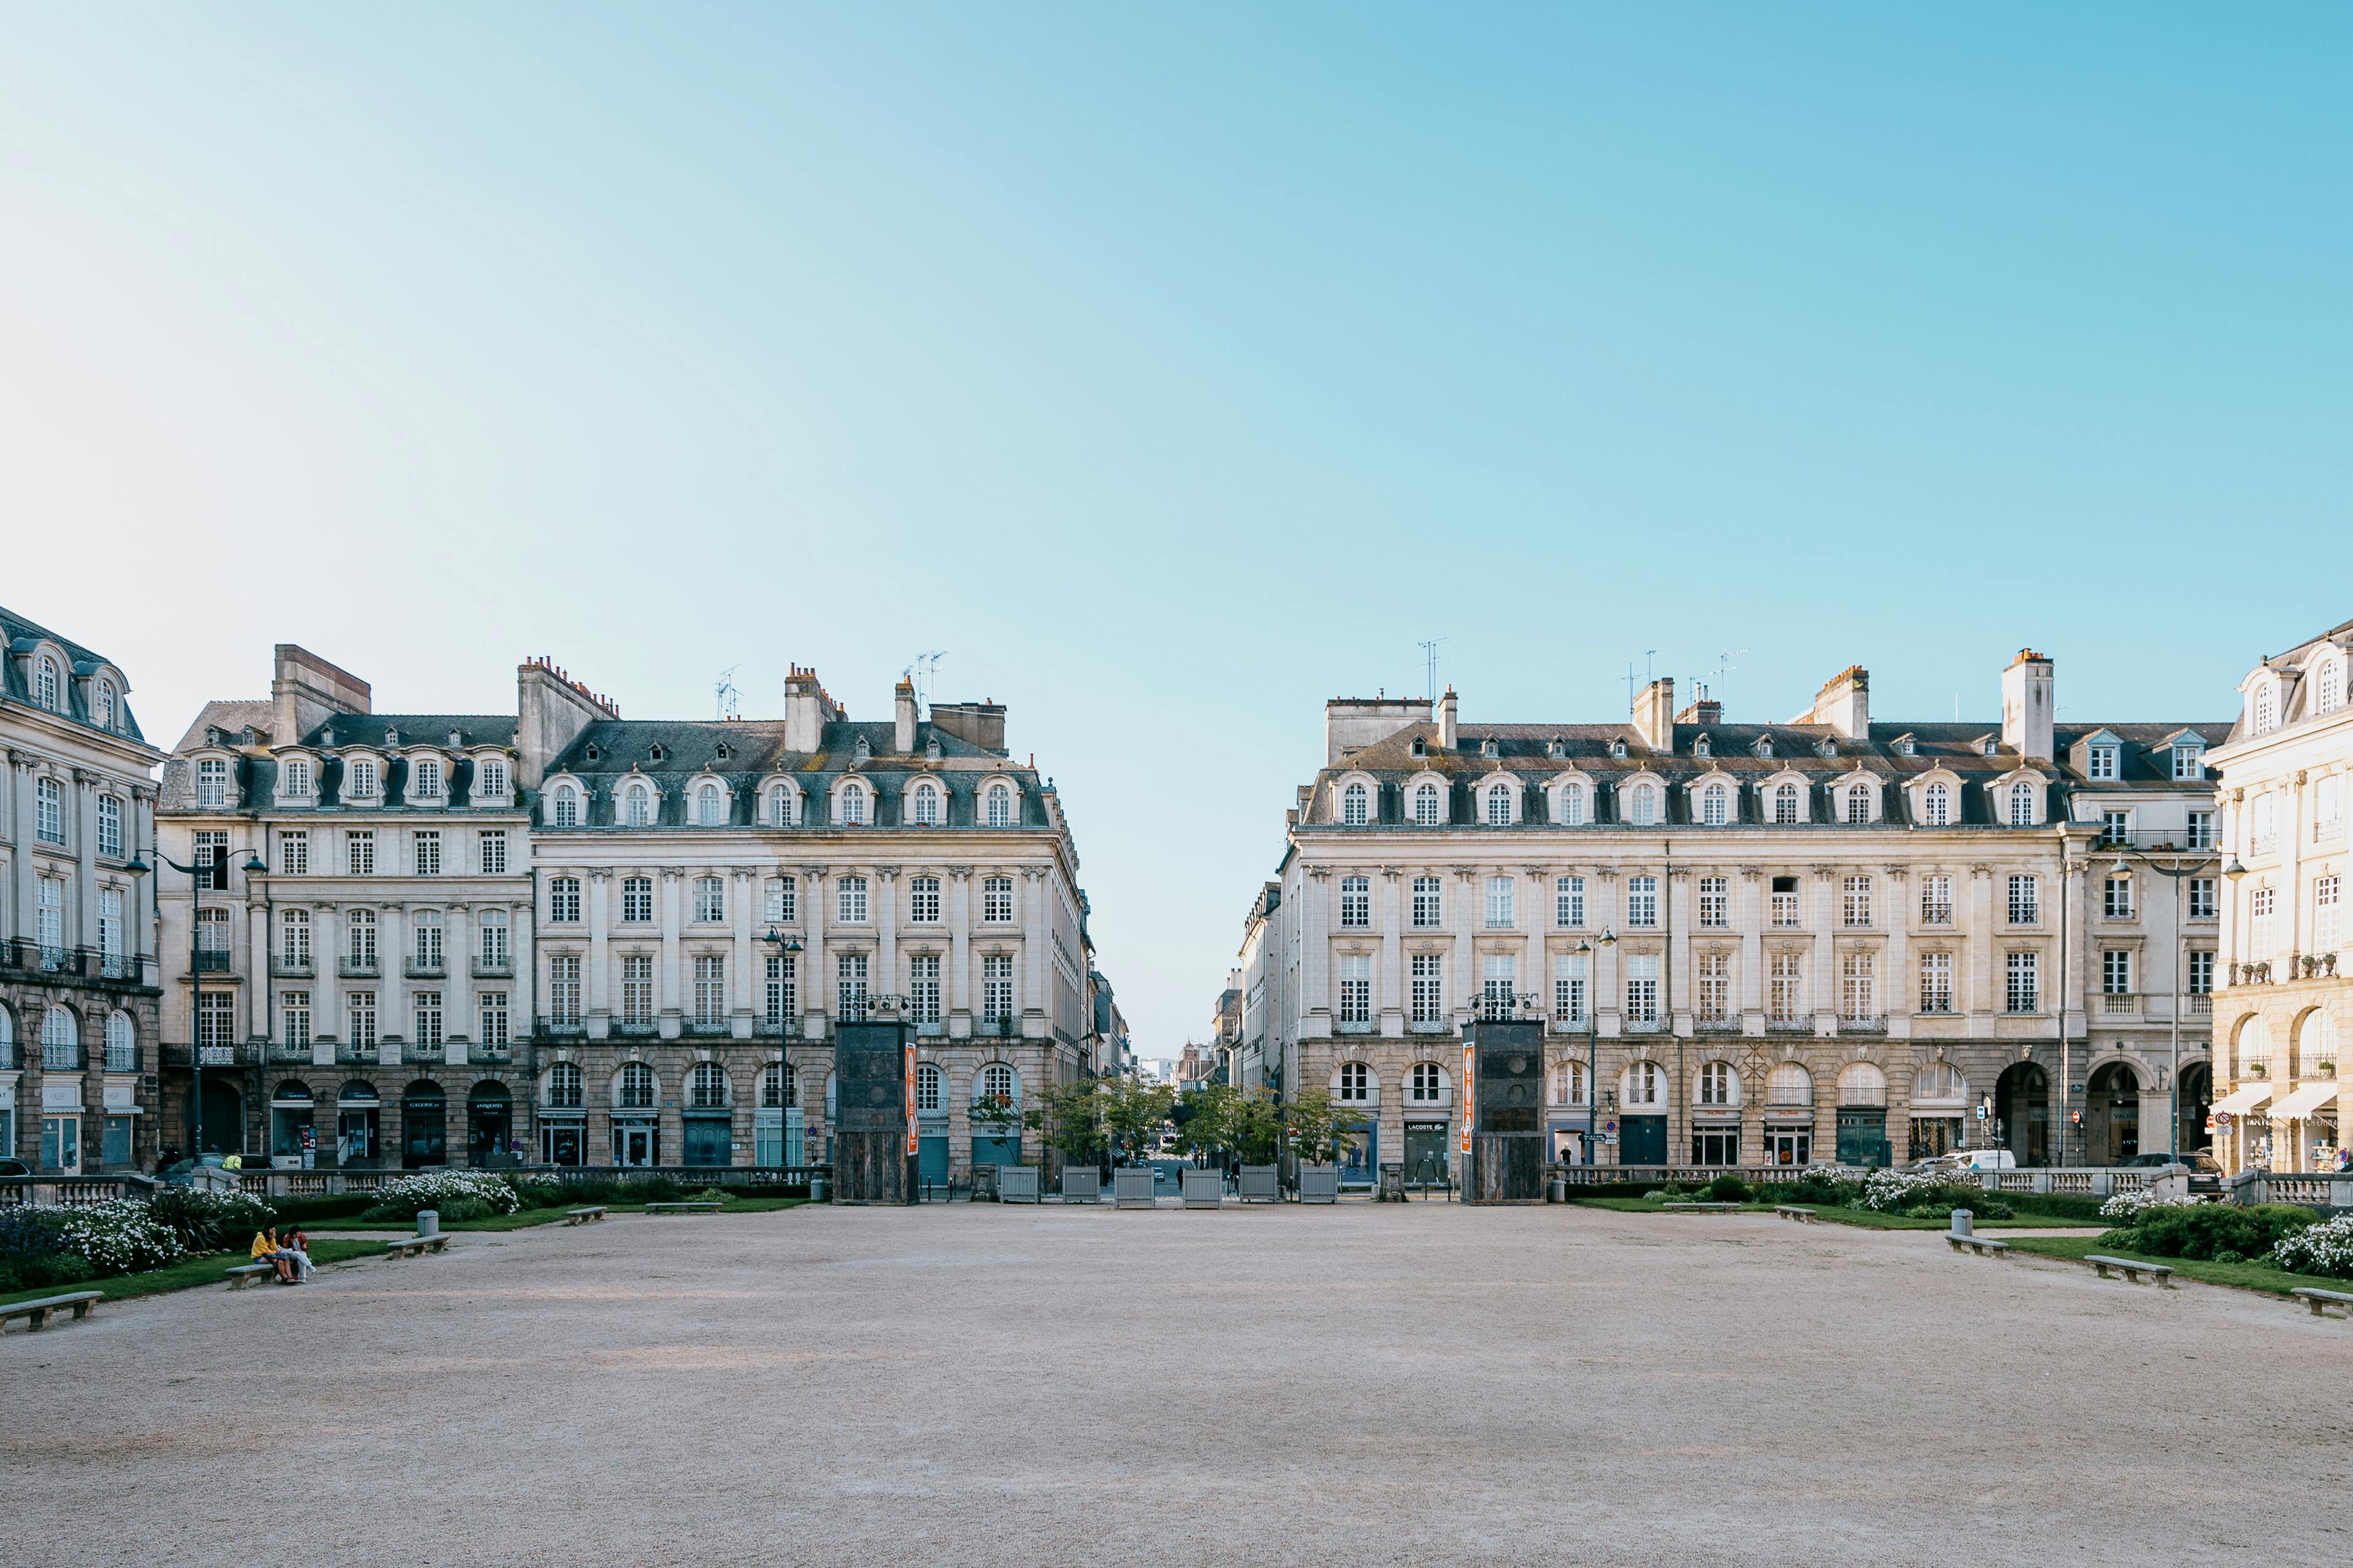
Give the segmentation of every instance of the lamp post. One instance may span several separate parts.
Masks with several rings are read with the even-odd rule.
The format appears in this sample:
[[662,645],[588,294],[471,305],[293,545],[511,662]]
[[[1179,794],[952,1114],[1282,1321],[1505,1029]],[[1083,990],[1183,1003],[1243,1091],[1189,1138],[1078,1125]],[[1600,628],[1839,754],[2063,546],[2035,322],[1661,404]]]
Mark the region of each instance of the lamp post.
[[[156,861],[191,878],[190,937],[191,988],[191,1064],[190,1158],[196,1159],[203,1152],[203,1115],[202,1092],[203,1047],[200,1038],[201,998],[200,895],[204,880],[216,870],[225,868],[225,861],[184,865],[161,855],[159,847],[153,847]],[[124,868],[133,878],[142,878],[157,869],[136,855]],[[268,867],[255,852],[241,868],[248,877],[267,874]]]
[[[2145,852],[2138,857],[2147,868],[2168,879],[2175,895],[2175,920],[2170,966],[2172,985],[2171,1061],[2167,1090],[2168,1116],[2168,1152],[2179,1160],[2181,1135],[2179,1099],[2180,1021],[2183,995],[2180,974],[2184,950],[2181,881],[2203,868],[2213,857],[2205,855],[2191,862],[2177,857],[2173,866],[2160,865]],[[2109,871],[2111,877],[2129,875],[2130,868],[2124,847],[2120,845]],[[2224,868],[2226,875],[2244,876],[2244,868],[2234,861]],[[2212,1053],[2210,1038],[2210,1060]]]
[[[780,1011],[777,1020],[779,1035],[779,1172],[780,1184],[790,1163],[789,1130],[789,1113],[797,1096],[792,1091],[793,1083],[789,1063],[789,1041],[794,1023]],[[786,935],[773,925],[765,939],[785,964],[790,964],[803,950],[803,944],[796,938]]]
[[[1598,1081],[1598,963],[1594,962],[1595,945],[1581,939],[1572,952],[1577,956],[1587,959],[1585,1005],[1588,1040],[1588,1126],[1585,1142],[1586,1164],[1598,1164],[1596,1116],[1599,1095]],[[1614,929],[1606,928],[1598,940],[1599,946],[1605,949],[1615,945]]]

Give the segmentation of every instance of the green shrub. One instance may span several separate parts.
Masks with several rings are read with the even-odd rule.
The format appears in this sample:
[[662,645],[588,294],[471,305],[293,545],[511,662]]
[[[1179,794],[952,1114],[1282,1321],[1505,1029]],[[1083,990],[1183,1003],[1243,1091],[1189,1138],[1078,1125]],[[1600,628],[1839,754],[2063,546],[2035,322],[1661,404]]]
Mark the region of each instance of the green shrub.
[[206,1253],[245,1247],[254,1234],[282,1220],[274,1206],[240,1192],[209,1192],[189,1187],[164,1187],[153,1194],[149,1205],[151,1215],[175,1233],[184,1252]]
[[50,1254],[0,1259],[0,1292],[47,1289],[75,1283],[90,1277],[90,1266],[84,1258],[68,1254]]
[[2244,1207],[2225,1204],[2204,1204],[2187,1206],[2160,1206],[2145,1209],[2134,1225],[2105,1232],[2099,1239],[2102,1246],[2150,1256],[2219,1261],[2223,1251],[2236,1254],[2239,1260],[2269,1253],[2279,1242],[2317,1223],[2316,1214],[2289,1204]]
[[355,1217],[375,1205],[377,1201],[375,1194],[351,1193],[339,1194],[270,1199],[269,1205],[276,1213],[280,1226],[312,1226],[334,1220]]
[[420,1210],[434,1209],[443,1223],[459,1223],[492,1215],[514,1212],[522,1205],[516,1191],[503,1177],[487,1173],[459,1171],[434,1171],[403,1177],[387,1184],[362,1217],[371,1220],[413,1219]]
[[1752,1199],[1752,1192],[1748,1184],[1736,1175],[1727,1173],[1714,1179],[1704,1191],[1710,1201],[1737,1203],[1746,1203]]
[[690,1201],[707,1202],[726,1202],[731,1195],[725,1191],[714,1185],[705,1187],[690,1194]]
[[525,1208],[541,1208],[559,1206],[577,1206],[570,1202],[573,1195],[562,1183],[549,1178],[522,1176],[512,1178],[512,1184]]
[[2214,1254],[2213,1261],[2219,1264],[2238,1264],[2245,1261],[2243,1256],[2234,1249],[2225,1248]]

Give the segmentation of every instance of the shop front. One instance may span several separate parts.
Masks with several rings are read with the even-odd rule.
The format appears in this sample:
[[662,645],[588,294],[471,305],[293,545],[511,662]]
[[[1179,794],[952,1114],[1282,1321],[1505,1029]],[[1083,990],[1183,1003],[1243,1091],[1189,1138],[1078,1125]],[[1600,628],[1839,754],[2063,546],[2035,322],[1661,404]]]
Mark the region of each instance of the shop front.
[[1764,1163],[1799,1171],[1812,1164],[1813,1118],[1810,1110],[1802,1112],[1767,1110],[1762,1130]]
[[375,1088],[364,1080],[353,1080],[343,1085],[337,1095],[337,1131],[335,1158],[338,1166],[363,1166],[379,1163],[381,1157],[380,1099]]
[[480,1168],[505,1163],[510,1152],[513,1123],[512,1093],[503,1083],[486,1079],[476,1084],[470,1092],[468,1107],[468,1157],[470,1165]]
[[440,1085],[431,1080],[417,1080],[404,1092],[401,1108],[403,1168],[414,1170],[447,1164],[447,1098]]
[[1450,1121],[1408,1121],[1404,1126],[1404,1180],[1409,1184],[1439,1184],[1448,1179],[1451,1167],[1453,1122]]
[[1737,1166],[1740,1163],[1741,1129],[1736,1112],[1725,1113],[1703,1110],[1695,1113],[1691,1133],[1691,1163],[1700,1166]]
[[276,1169],[307,1169],[316,1166],[315,1103],[311,1090],[302,1080],[286,1080],[275,1085],[270,1103],[270,1164]]
[[540,1154],[543,1163],[558,1166],[579,1166],[586,1163],[586,1116],[583,1110],[543,1110],[539,1115]]

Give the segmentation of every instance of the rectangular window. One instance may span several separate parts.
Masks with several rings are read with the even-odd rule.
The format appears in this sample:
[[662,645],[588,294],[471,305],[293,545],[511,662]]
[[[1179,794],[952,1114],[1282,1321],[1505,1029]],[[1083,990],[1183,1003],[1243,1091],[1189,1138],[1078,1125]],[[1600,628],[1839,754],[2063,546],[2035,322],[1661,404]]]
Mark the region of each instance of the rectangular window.
[[287,759],[280,764],[279,795],[282,799],[302,799],[312,794],[312,774],[309,762],[300,759]]
[[625,923],[650,923],[653,919],[653,885],[649,878],[627,878],[622,882],[622,919]]
[[577,923],[581,919],[581,883],[577,878],[559,877],[550,880],[550,922],[556,924]]
[[1801,904],[1797,878],[1793,876],[1779,876],[1772,879],[1770,886],[1770,920],[1773,927],[1793,929],[1801,925]]
[[692,918],[696,923],[710,924],[724,923],[725,919],[724,879],[714,876],[696,879]]
[[2340,879],[2336,873],[2317,878],[2315,883],[2315,917],[2313,926],[2313,945],[2316,952],[2334,952],[2339,945]]
[[2216,953],[2211,950],[2191,950],[2188,955],[2189,961],[2187,991],[2190,994],[2211,994],[2213,989],[2213,980],[2216,964]]
[[193,864],[200,868],[198,886],[213,890],[225,890],[228,888],[227,833],[221,830],[204,830],[192,834],[194,852]]
[[121,855],[121,803],[118,797],[101,795],[96,797],[96,823],[97,852],[103,856],[119,858]]
[[413,1005],[414,1025],[413,1044],[421,1047],[439,1047],[444,1042],[442,996],[439,991],[420,991],[414,994]]
[[509,912],[500,910],[488,910],[481,912],[478,927],[478,949],[479,962],[484,970],[493,972],[503,971],[510,962],[509,930]]
[[427,760],[417,760],[411,764],[411,794],[417,799],[438,799],[441,795],[442,772],[438,762]]
[[312,960],[312,923],[311,911],[290,908],[281,912],[280,961],[288,969],[298,970],[308,968]]
[[1588,985],[1588,961],[1585,955],[1567,954],[1555,957],[1554,1009],[1556,1019],[1580,1027],[1587,1022]]
[[2107,810],[2102,813],[2102,842],[2108,846],[2126,846],[2130,840],[2130,815],[2129,811]]
[[909,918],[912,923],[925,924],[938,923],[941,919],[941,900],[940,881],[936,877],[920,876],[910,879]]
[[[37,889],[37,940],[45,963],[54,966],[63,962],[63,912],[64,883],[57,879],[40,879]],[[200,945],[204,932],[200,924],[198,933]],[[201,915],[214,911],[200,910]],[[224,919],[227,911],[219,911]]]
[[2104,994],[2111,995],[2129,994],[2132,991],[2132,953],[2127,950],[2104,950],[2102,955],[2102,989]]
[[622,959],[622,1023],[639,1027],[651,1025],[654,1019],[653,985],[653,957],[649,954],[627,954]]
[[1810,1016],[1804,994],[1801,954],[1784,952],[1772,954],[1769,961],[1768,978],[1768,1022],[1783,1025],[1798,1023]]
[[2129,876],[2104,879],[2103,910],[2105,918],[2115,920],[2129,920],[2133,914],[2133,881]]
[[1413,1024],[1425,1026],[1440,1025],[1445,1021],[1443,993],[1443,954],[1416,953],[1410,959],[1410,998]]
[[868,922],[870,912],[869,880],[861,876],[844,876],[839,879],[837,886],[837,920],[843,924],[861,924]]
[[1703,877],[1698,883],[1698,924],[1704,929],[1729,929],[1728,879],[1720,877]]
[[120,962],[123,954],[124,921],[124,898],[121,889],[103,888],[99,890],[99,946],[106,974],[111,978],[123,973]]
[[1922,878],[1921,920],[1925,925],[1948,925],[1952,923],[1954,911],[1952,878],[1948,875],[1936,874]]
[[994,877],[983,879],[983,921],[988,923],[1010,923],[1013,919],[1013,885],[1010,878]]
[[2031,875],[2012,875],[2008,879],[2008,922],[2012,925],[2031,925],[2039,922],[2039,879]]
[[693,960],[693,1016],[695,1023],[707,1026],[722,1024],[726,1020],[728,1005],[725,983],[723,956],[717,954],[696,954]]
[[1659,960],[1656,954],[1632,954],[1628,957],[1625,987],[1626,1020],[1632,1025],[1649,1025],[1657,1023],[1659,1014]]
[[551,1022],[560,1026],[575,1026],[581,1022],[582,1013],[581,959],[576,955],[555,955],[549,960],[549,1003]]
[[2211,810],[2193,810],[2189,813],[2188,847],[2194,849],[2210,849],[2215,847],[2214,812]]
[[2188,911],[2190,918],[2211,919],[2219,917],[2219,896],[2217,880],[2211,878],[2191,878],[2189,882],[2188,894]]
[[[234,1046],[236,1035],[236,995],[227,991],[207,991],[200,994],[197,1026],[199,1047],[208,1050],[226,1051]],[[69,1068],[79,1067],[79,1060],[52,1061],[45,1043],[44,1066]],[[69,1044],[66,1055],[73,1054]]]
[[1009,1029],[1013,1018],[1015,1005],[1013,987],[1013,959],[1008,955],[987,955],[983,958],[983,1019]]
[[2039,1011],[2039,954],[2032,952],[2012,952],[2007,955],[2006,1011],[2011,1014],[2031,1014]]
[[200,759],[196,764],[196,804],[201,808],[225,806],[227,803],[227,764],[223,759]]
[[36,780],[36,837],[45,842],[60,845],[64,842],[61,785],[57,779],[44,777]]
[[1345,1026],[1367,1026],[1370,1022],[1370,956],[1366,954],[1345,954],[1340,959],[1340,1023]]
[[420,910],[416,914],[413,936],[415,963],[420,971],[438,972],[444,964],[443,931],[440,913],[433,910]]
[[354,970],[374,971],[377,963],[377,928],[375,913],[373,910],[356,909],[347,912],[345,955],[347,965]]
[[1696,961],[1696,990],[1695,1004],[1699,1022],[1723,1024],[1730,1021],[1730,963],[1728,954],[1717,951],[1699,954]]
[[281,1036],[285,1046],[295,1048],[309,1048],[312,1039],[311,994],[306,990],[283,992],[280,996]]
[[303,830],[288,830],[278,833],[278,865],[280,874],[291,876],[308,875],[309,869],[310,834]]
[[937,954],[916,954],[910,959],[910,994],[913,1004],[913,1020],[919,1026],[935,1026],[942,1021],[941,991],[941,960]]
[[767,1025],[771,1032],[782,1032],[787,1021],[797,1018],[798,1013],[797,992],[797,955],[771,953],[766,957],[765,994]]
[[1345,929],[1365,929],[1370,926],[1370,896],[1368,877],[1343,877],[1340,886],[1340,924]]
[[231,931],[228,910],[218,907],[202,907],[197,911],[196,937],[200,969],[215,972],[225,972],[230,967]]
[[503,990],[483,992],[479,994],[480,1042],[486,1047],[501,1047],[508,1046],[512,1039],[508,994]]
[[1441,925],[1442,900],[1440,879],[1435,877],[1419,877],[1412,883],[1412,925],[1418,929],[1437,929]]
[[1557,879],[1556,884],[1556,924],[1562,929],[1582,929],[1586,921],[1586,879],[1580,876],[1565,876]]
[[481,874],[491,876],[505,875],[508,869],[507,836],[503,830],[488,830],[478,834],[479,864]]
[[1509,1020],[1516,1015],[1516,961],[1511,954],[1487,954],[1482,959],[1482,1016],[1490,1021]]
[[509,805],[512,802],[506,764],[502,760],[488,759],[479,763],[472,795],[475,804],[485,805]]
[[413,858],[414,874],[420,877],[439,876],[442,870],[441,835],[438,830],[418,831],[413,835]]
[[373,1051],[378,1044],[376,994],[373,991],[354,991],[346,994],[346,1042],[352,1048]]
[[1514,880],[1508,877],[1491,877],[1486,881],[1485,923],[1487,929],[1510,930],[1514,925]]
[[345,833],[345,873],[351,876],[373,876],[375,869],[375,838],[373,830],[350,830]]
[[768,879],[765,889],[765,919],[772,923],[788,923],[797,921],[797,879],[791,876]]
[[2117,777],[2117,749],[2112,746],[2100,745],[2090,748],[2087,775],[2092,780],[2112,781]]
[[1953,1011],[1953,953],[1941,952],[1922,953],[1920,963],[1920,1012],[1931,1015],[1950,1015]]
[[1873,923],[1873,880],[1867,877],[1851,877],[1844,879],[1842,895],[1842,925],[1851,928],[1869,928]]
[[1630,928],[1655,928],[1659,923],[1659,879],[1651,876],[1635,876],[1628,879],[1626,900],[1627,925]]
[[846,1021],[862,1020],[867,1016],[869,994],[869,962],[866,954],[858,952],[839,954],[837,963],[837,1000],[839,1016]]
[[1842,954],[1841,965],[1841,1017],[1851,1022],[1870,1022],[1878,1018],[1876,997],[1874,956],[1871,952],[1856,951]]
[[2250,895],[2249,952],[2254,957],[2268,960],[2274,952],[2273,927],[2275,899],[2274,889],[2266,887],[2255,889]]

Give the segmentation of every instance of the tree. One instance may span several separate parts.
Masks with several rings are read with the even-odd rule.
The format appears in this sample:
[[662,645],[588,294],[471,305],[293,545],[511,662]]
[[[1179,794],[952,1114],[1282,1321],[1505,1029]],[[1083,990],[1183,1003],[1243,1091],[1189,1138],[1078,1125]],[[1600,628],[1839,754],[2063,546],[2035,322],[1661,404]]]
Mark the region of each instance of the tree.
[[1282,1124],[1281,1112],[1271,1091],[1261,1087],[1237,1097],[1229,1120],[1227,1147],[1245,1164],[1263,1165],[1274,1163]]
[[1103,1086],[1098,1080],[1082,1079],[1050,1089],[1023,1115],[1023,1124],[1071,1161],[1086,1163],[1103,1146]]
[[1227,1084],[1211,1082],[1184,1092],[1177,1098],[1175,1113],[1179,1146],[1198,1158],[1224,1151],[1229,1145],[1235,1106],[1240,1098],[1238,1091]]
[[1002,1093],[982,1093],[975,1097],[969,1109],[969,1119],[974,1131],[981,1136],[1002,1140],[1020,1125],[1021,1117],[1009,1096]]
[[1362,1140],[1362,1132],[1353,1113],[1341,1111],[1326,1090],[1313,1089],[1301,1092],[1283,1109],[1293,1151],[1301,1163],[1312,1164],[1335,1163]]
[[1155,1152],[1177,1108],[1176,1092],[1167,1085],[1145,1083],[1134,1078],[1107,1079],[1102,1086],[1101,1119],[1115,1156],[1133,1162]]

